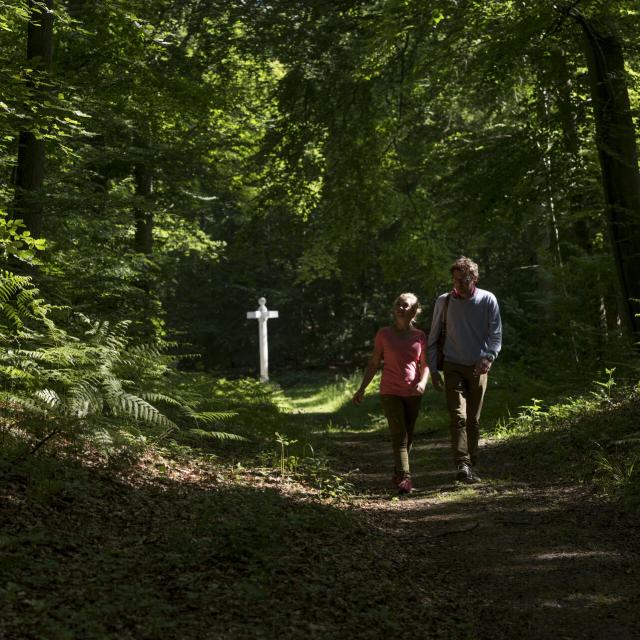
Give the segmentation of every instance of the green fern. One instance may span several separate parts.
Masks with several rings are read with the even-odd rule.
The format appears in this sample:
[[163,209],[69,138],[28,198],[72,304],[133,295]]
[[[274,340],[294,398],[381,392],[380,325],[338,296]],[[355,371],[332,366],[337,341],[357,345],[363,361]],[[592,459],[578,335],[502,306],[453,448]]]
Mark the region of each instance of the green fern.
[[162,393],[156,392],[145,392],[140,395],[143,399],[151,403],[156,403],[160,402],[174,407],[183,407],[184,403],[177,399],[171,396]]
[[152,425],[170,429],[177,429],[177,425],[161,413],[154,407],[140,397],[128,393],[124,393],[118,398],[119,402],[117,407],[111,407],[117,411],[122,411],[123,415],[131,416],[135,419]]
[[212,432],[196,428],[188,429],[189,434],[205,439],[212,439],[222,441],[239,441],[246,442],[247,438],[239,435],[225,432]]
[[[30,416],[54,425],[55,430],[68,434],[103,434],[107,431],[121,430],[124,426],[143,425],[157,435],[157,429],[162,430],[160,437],[179,429],[199,429],[209,437],[221,440],[243,440],[240,436],[218,430],[209,431],[201,427],[222,424],[236,415],[230,412],[199,411],[183,400],[163,391],[164,380],[171,374],[170,365],[178,359],[165,353],[163,344],[132,344],[128,332],[131,323],[125,320],[120,322],[94,321],[81,314],[73,314],[72,319],[82,330],[74,335],[56,325],[47,315],[49,307],[43,303],[28,277],[15,275],[5,271],[0,273],[0,313],[10,324],[0,329],[0,397],[15,415],[21,412],[26,425],[36,428],[29,420]],[[156,404],[167,409],[161,411]]]
[[[147,383],[157,387],[169,372],[169,364],[176,359],[163,353],[159,345],[130,345],[127,330],[130,324],[126,321],[111,324],[107,322],[93,322],[84,316],[77,319],[86,330],[80,337],[71,335],[52,323],[41,323],[42,332],[23,332],[20,348],[0,349],[0,378],[5,389],[11,389],[10,400],[27,415],[56,420],[56,428],[63,428],[68,433],[74,431],[78,433],[104,430],[106,425],[139,424],[162,430],[162,436],[181,428],[197,428],[218,440],[242,440],[240,436],[220,431],[207,431],[201,426],[225,423],[236,414],[229,412],[198,411],[182,400],[155,389],[144,389]],[[159,410],[158,404],[166,407],[170,412]],[[7,286],[8,293],[15,293],[16,289]]]
[[221,424],[237,416],[237,412],[215,412],[211,411],[201,412],[190,410],[185,413],[197,423],[212,424]]
[[35,392],[34,396],[43,403],[49,407],[54,408],[61,404],[60,398],[54,390],[50,389],[43,389]]
[[32,285],[30,276],[20,276],[5,270],[0,272],[0,315],[8,320],[13,330],[18,331],[25,325],[26,320],[42,320],[46,315],[49,308],[38,296],[40,291]]
[[31,382],[34,380],[34,376],[30,372],[11,365],[4,364],[0,366],[0,379],[11,384],[12,381],[17,380],[21,382]]

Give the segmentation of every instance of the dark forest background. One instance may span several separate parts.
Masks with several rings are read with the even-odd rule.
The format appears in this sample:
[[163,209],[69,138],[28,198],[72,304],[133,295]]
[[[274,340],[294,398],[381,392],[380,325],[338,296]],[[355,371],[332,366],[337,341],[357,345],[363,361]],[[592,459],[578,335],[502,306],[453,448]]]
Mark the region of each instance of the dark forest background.
[[[481,285],[498,295],[505,324],[503,360],[536,371],[552,368],[570,376],[611,366],[625,369],[638,334],[640,183],[636,150],[640,95],[639,11],[635,2],[521,0],[513,2],[379,0],[241,1],[210,0],[12,1],[0,5],[0,198],[7,274],[31,277],[29,287],[37,286],[49,320],[71,332],[77,321],[129,321],[128,335],[148,343],[176,343],[182,352],[202,354],[187,367],[250,372],[257,367],[257,329],[246,316],[262,294],[281,317],[270,324],[271,368],[362,366],[377,326],[388,321],[390,303],[400,291],[414,291],[424,303],[421,325],[427,330],[433,300],[449,286],[448,265],[461,253],[480,263]],[[19,319],[4,328],[11,336]]]

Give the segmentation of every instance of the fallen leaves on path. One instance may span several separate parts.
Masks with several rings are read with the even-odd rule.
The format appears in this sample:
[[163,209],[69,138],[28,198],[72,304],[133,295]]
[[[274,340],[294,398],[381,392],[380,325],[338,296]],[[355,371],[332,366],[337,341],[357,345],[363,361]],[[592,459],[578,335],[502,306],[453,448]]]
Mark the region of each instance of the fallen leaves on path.
[[345,457],[336,461],[349,471],[357,460],[360,470],[352,475],[358,491],[349,504],[334,504],[303,484],[278,478],[275,474],[217,466],[201,461],[171,461],[152,453],[133,469],[118,471],[48,459],[45,477],[34,483],[34,466],[2,465],[0,638],[8,640],[82,640],[334,638],[380,639],[409,637],[458,639],[639,638],[639,598],[638,525],[576,481],[501,475],[501,452],[487,447],[485,472],[491,480],[472,488],[453,485],[446,446],[436,435],[421,441],[415,452],[416,484],[421,490],[404,499],[392,495],[387,476],[388,444],[376,434],[367,434],[340,450]]

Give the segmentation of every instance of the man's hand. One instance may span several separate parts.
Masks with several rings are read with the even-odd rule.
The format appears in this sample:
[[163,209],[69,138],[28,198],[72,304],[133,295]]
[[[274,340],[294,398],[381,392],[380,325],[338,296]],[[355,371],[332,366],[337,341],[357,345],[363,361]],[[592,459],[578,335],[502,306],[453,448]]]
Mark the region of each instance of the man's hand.
[[436,371],[432,373],[432,381],[434,388],[438,391],[442,391],[443,389],[443,383],[441,375],[439,371]]
[[474,371],[476,375],[480,375],[485,374],[491,369],[492,361],[485,357],[478,359],[475,365],[475,369]]
[[424,392],[426,387],[426,383],[424,383],[421,381],[419,381],[416,386],[416,390],[418,394],[422,395]]
[[357,405],[361,404],[363,400],[364,396],[364,390],[359,389],[354,395],[352,399],[352,402]]

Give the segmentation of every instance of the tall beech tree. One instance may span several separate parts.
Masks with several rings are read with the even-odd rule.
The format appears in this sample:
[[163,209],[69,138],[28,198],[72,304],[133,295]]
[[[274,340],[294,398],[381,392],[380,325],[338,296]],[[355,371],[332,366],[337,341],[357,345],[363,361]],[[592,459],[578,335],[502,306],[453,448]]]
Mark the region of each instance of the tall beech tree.
[[51,80],[50,75],[53,63],[54,0],[28,0],[29,20],[27,30],[26,81],[30,89],[29,100],[30,121],[29,127],[19,132],[17,161],[15,175],[15,190],[14,213],[15,217],[22,219],[33,236],[40,237],[43,226],[43,200],[42,191],[45,175],[45,144],[42,118],[46,108],[45,103],[50,92]]
[[574,6],[566,11],[582,28],[591,88],[591,93],[596,125],[596,141],[600,163],[606,208],[606,216],[612,252],[618,274],[621,299],[621,316],[628,330],[640,339],[640,177],[635,128],[629,96],[623,48],[616,22],[616,17],[607,11],[588,16]]

